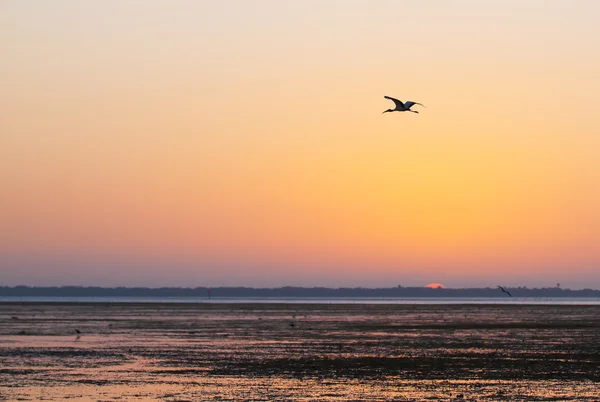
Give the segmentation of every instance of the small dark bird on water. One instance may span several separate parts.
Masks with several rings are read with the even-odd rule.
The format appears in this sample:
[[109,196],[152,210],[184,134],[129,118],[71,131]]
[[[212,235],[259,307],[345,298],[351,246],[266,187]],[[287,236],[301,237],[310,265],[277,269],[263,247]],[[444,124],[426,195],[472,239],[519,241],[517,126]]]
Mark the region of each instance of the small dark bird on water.
[[512,294],[508,291],[503,288],[503,287],[498,285],[499,290],[500,289],[502,293],[506,293],[508,296],[512,297]]
[[17,316],[12,316],[11,319],[13,320],[17,320],[20,318]]
[[77,329],[75,329],[75,331],[77,334],[81,334],[81,331]]
[[293,322],[290,322],[289,325],[290,327],[294,327],[297,325]]

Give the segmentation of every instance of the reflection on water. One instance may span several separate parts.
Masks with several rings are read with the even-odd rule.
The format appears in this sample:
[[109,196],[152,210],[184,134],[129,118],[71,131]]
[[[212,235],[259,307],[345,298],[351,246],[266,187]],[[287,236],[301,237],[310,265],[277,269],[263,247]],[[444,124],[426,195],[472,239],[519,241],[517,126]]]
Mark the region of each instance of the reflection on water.
[[0,296],[0,302],[25,302],[48,303],[82,302],[87,303],[91,302],[104,303],[154,303],[158,304],[171,303],[210,303],[243,304],[254,303],[263,304],[267,303],[290,304],[303,304],[307,303],[326,304],[436,304],[498,304],[502,305],[511,304],[544,305],[548,304],[557,305],[600,305],[600,297],[369,297],[347,298],[291,297],[272,297],[266,298],[254,297],[214,297],[210,299],[203,297],[150,297],[146,298],[134,297],[30,297]]
[[[0,303],[0,400],[63,400],[71,397],[80,400],[223,400],[246,401],[295,400],[301,401],[402,400],[597,400],[600,392],[600,306],[516,305],[252,304],[209,303],[205,304],[75,303]],[[78,339],[75,328],[82,333]]]

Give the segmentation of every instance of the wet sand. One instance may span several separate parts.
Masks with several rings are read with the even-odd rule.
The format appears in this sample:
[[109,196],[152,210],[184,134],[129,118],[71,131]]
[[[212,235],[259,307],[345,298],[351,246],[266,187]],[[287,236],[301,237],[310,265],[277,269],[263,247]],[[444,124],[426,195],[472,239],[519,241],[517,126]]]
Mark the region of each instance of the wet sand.
[[103,401],[123,400],[216,401],[367,401],[476,400],[480,401],[559,400],[600,401],[600,306],[516,305],[221,304],[215,303],[166,304],[150,303],[0,303],[0,400],[80,400]]

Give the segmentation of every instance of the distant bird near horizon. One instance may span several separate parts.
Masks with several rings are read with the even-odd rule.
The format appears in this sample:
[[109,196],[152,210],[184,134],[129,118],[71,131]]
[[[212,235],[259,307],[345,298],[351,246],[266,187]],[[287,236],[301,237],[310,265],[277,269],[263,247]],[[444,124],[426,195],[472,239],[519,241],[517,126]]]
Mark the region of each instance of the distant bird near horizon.
[[382,113],[398,111],[399,112],[404,112],[406,111],[415,113],[419,113],[418,111],[410,110],[410,108],[414,105],[419,105],[425,107],[423,104],[417,102],[409,101],[403,102],[397,99],[388,96],[384,96],[385,100],[386,99],[392,100],[395,104],[395,108],[386,110]]
[[498,287],[501,291],[502,292],[507,294],[508,296],[512,297],[512,295],[509,291],[505,290],[502,286],[498,285]]

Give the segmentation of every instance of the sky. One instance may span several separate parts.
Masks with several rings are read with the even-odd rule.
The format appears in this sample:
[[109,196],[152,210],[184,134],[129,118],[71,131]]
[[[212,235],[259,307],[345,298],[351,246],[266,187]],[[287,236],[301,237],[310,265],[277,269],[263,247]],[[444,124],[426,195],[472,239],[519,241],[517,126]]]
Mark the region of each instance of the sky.
[[[600,116],[597,111],[600,83],[600,2],[539,0],[482,2],[477,0],[403,2],[399,1],[173,0],[43,1],[5,0],[0,5],[0,285],[199,286],[423,286],[434,281],[447,287],[526,286],[600,287]],[[394,106],[384,95],[424,103],[418,113],[380,113]]]

